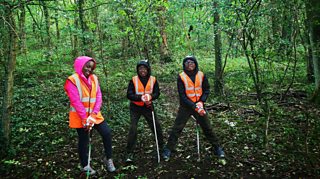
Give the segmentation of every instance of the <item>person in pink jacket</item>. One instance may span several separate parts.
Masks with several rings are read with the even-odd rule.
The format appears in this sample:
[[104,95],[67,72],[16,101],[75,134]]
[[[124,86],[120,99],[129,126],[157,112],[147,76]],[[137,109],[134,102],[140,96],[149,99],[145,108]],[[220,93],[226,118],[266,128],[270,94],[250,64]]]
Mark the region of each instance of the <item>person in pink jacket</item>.
[[109,172],[113,172],[116,170],[113,163],[112,158],[112,147],[111,130],[107,123],[102,116],[100,110],[102,103],[102,95],[98,81],[98,78],[93,73],[96,66],[96,62],[93,58],[85,56],[80,56],[75,59],[74,64],[74,69],[76,73],[71,76],[69,76],[65,83],[64,88],[70,100],[69,123],[70,128],[75,128],[78,134],[78,151],[80,160],[82,167],[82,171],[90,172],[91,176],[97,172],[92,169],[88,162],[88,154],[89,136],[91,129],[96,129],[102,137],[105,151],[105,160],[107,169]]

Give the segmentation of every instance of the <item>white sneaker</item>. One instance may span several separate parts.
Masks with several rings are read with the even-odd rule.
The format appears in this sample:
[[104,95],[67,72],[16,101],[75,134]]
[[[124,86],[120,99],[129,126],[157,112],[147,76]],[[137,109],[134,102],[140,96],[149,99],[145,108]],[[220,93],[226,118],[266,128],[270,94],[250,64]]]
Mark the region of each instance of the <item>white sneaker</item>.
[[86,167],[82,168],[82,172],[88,172],[89,170],[90,175],[92,175],[96,174],[96,171],[94,170],[89,166],[84,166]]
[[109,172],[113,172],[117,169],[115,167],[112,159],[108,159],[106,162],[107,169]]

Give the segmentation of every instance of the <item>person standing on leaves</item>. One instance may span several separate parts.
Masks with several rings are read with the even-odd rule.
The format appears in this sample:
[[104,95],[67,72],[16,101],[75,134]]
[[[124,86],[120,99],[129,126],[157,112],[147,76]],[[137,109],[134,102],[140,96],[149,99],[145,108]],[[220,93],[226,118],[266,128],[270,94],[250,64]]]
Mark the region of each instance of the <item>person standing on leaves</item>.
[[83,173],[89,171],[91,175],[97,173],[88,164],[88,155],[89,135],[92,128],[96,129],[102,137],[104,146],[105,154],[105,163],[108,171],[113,172],[116,170],[112,159],[112,147],[111,130],[107,123],[101,114],[100,110],[102,103],[102,95],[98,81],[98,77],[92,73],[96,67],[96,62],[93,58],[85,56],[80,56],[75,59],[74,64],[74,69],[76,73],[71,76],[69,76],[65,83],[64,88],[70,100],[69,123],[69,128],[75,128],[78,134],[78,151]]
[[207,79],[203,72],[199,71],[198,66],[197,59],[193,56],[186,56],[183,61],[183,72],[178,75],[177,83],[180,102],[178,113],[173,126],[166,146],[163,153],[163,158],[167,161],[170,159],[171,153],[174,149],[179,137],[189,118],[192,114],[196,118],[196,122],[200,125],[206,137],[214,148],[214,153],[220,158],[224,158],[224,151],[220,146],[216,135],[213,131],[211,127],[210,123],[208,119],[207,113],[204,107],[204,103],[207,99],[210,92],[209,84]]
[[[154,135],[154,130],[152,112],[154,109],[152,101],[157,99],[159,97],[160,93],[158,82],[154,76],[151,76],[151,69],[149,64],[147,60],[142,60],[136,65],[137,75],[133,77],[132,76],[132,80],[130,80],[127,91],[127,97],[130,101],[130,115],[131,123],[128,138],[126,150],[127,150],[127,155],[126,162],[132,162],[134,157],[133,153],[137,138],[137,127],[139,119],[142,115],[146,120]],[[160,147],[161,149],[164,143],[163,140],[162,130],[160,124],[155,115],[155,122],[157,135],[158,143]]]

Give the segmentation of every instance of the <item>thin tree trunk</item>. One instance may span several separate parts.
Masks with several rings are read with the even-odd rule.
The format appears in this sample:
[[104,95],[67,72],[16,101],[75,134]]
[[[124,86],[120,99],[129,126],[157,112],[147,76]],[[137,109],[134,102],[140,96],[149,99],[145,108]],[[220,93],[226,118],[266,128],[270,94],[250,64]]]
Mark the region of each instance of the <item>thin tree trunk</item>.
[[19,44],[20,53],[24,54],[26,56],[27,49],[26,48],[26,40],[25,23],[26,16],[25,5],[23,4],[21,4],[20,10],[21,10],[19,22],[19,35],[20,39]]
[[[160,34],[162,39],[162,42],[160,46],[160,59],[164,61],[165,62],[170,62],[171,60],[170,53],[168,45],[166,29],[166,20],[165,16],[166,12],[166,7],[162,5],[158,8],[158,14],[160,30]],[[167,3],[167,0],[163,0],[163,3]]]
[[279,20],[278,12],[279,10],[279,5],[277,4],[277,0],[271,0],[270,2],[272,10],[271,8],[271,17],[272,29],[272,33],[274,40],[275,40],[279,38],[279,32],[280,30],[279,23],[280,25]]
[[90,52],[91,50],[89,48],[90,45],[88,39],[87,39],[85,34],[87,33],[87,26],[85,22],[84,11],[83,7],[84,5],[84,0],[78,0],[78,5],[79,21],[82,32],[81,38],[82,40],[82,51],[86,54]]
[[52,50],[51,49],[51,43],[50,26],[50,18],[49,11],[47,5],[45,1],[40,1],[43,8],[43,11],[45,19],[45,28],[46,32],[45,41],[45,45],[47,49],[46,52],[44,52],[46,59],[49,60],[51,59]]
[[51,43],[50,28],[50,17],[48,9],[45,1],[40,1],[43,8],[45,19],[45,26],[47,35],[45,39],[46,45],[48,52],[52,49],[50,49],[51,47]]
[[2,111],[0,127],[0,137],[1,149],[0,147],[1,154],[5,154],[7,150],[10,143],[10,123],[11,113],[13,105],[13,95],[14,73],[16,63],[17,35],[15,22],[12,10],[8,3],[4,2],[3,1],[3,5],[0,9],[0,16],[4,18],[0,18],[0,31],[3,35],[1,37],[1,44],[0,46],[3,50],[3,54],[0,55],[4,62],[4,66],[5,70],[4,76],[3,97],[4,95],[2,106]]
[[310,38],[312,50],[313,62],[314,67],[315,85],[315,90],[312,99],[315,103],[320,104],[320,32],[319,34],[320,28],[319,20],[320,18],[320,10],[319,12],[320,6],[320,1],[318,0],[309,0],[309,2],[312,8],[311,11],[311,20],[310,18],[311,26],[311,33]]
[[218,3],[216,0],[214,3],[214,33],[215,59],[215,74],[214,89],[215,95],[219,96],[223,95],[223,87],[222,70],[222,66],[221,47],[221,31],[219,25],[220,18],[218,10]]
[[[73,57],[79,56],[78,55],[78,53],[75,47],[76,47],[74,40],[75,41],[74,39],[77,38],[76,35],[73,34],[71,26],[70,20],[68,17],[66,20],[68,29],[69,35],[70,44],[72,48],[72,52],[71,53]],[[74,20],[75,27],[77,27],[76,25],[77,15],[76,17],[75,15]],[[66,8],[67,6],[66,2],[64,1],[66,0],[63,0],[64,7]]]
[[[250,70],[251,76],[253,80],[257,94],[257,98],[260,104],[261,104],[262,100],[262,89],[260,79],[259,64],[257,60],[257,56],[255,53],[255,48],[254,44],[255,40],[254,35],[252,38],[252,34],[256,31],[252,25],[249,29],[249,23],[252,17],[249,14],[253,12],[247,13],[243,18],[241,14],[242,12],[237,11],[237,15],[239,19],[242,26],[242,35],[239,40],[241,44],[247,60]],[[259,8],[261,4],[261,0],[257,0],[252,4],[251,9],[250,11],[254,9],[254,8],[259,9]]]
[[[38,39],[39,37],[37,32],[36,29],[41,32],[41,29],[39,25],[33,15],[31,10],[28,6],[27,4],[26,7],[27,8],[30,15],[33,21],[32,25],[33,27],[33,33]],[[43,37],[41,33],[38,33],[40,34],[40,38],[43,45],[45,43]]]
[[[128,18],[129,23],[132,28],[135,40],[136,43],[135,43],[137,47],[137,49],[140,59],[143,59],[141,52],[141,48],[140,41],[139,39],[141,38],[140,33],[138,36],[137,32],[138,34],[136,26],[132,21],[133,15],[131,15],[131,12],[127,10],[125,11]],[[129,34],[128,32],[128,37],[130,40]]]
[[306,39],[305,37],[306,54],[305,56],[307,64],[307,80],[310,82],[314,82],[314,71],[312,55],[312,50],[311,45],[310,38],[309,38],[311,34],[310,35],[311,29],[311,22],[310,20],[312,15],[311,13],[311,9],[312,9],[311,5],[307,0],[305,3],[306,12],[305,29],[306,27],[305,34],[304,32]]
[[59,11],[55,10],[55,14],[54,19],[55,20],[56,32],[57,40],[60,40],[60,34],[59,23],[58,19],[59,15],[58,17],[58,12]]
[[[70,23],[69,30],[70,28],[70,32],[72,47],[72,55],[73,57],[77,57],[79,54],[79,50],[78,45],[79,47],[79,42],[77,34],[72,31],[71,25]],[[79,17],[78,13],[75,13],[74,16],[74,25],[75,29],[78,29],[79,27]],[[77,6],[77,2],[75,2],[74,6]],[[71,1],[70,3],[72,3]]]
[[[79,43],[78,36],[75,34],[71,32],[72,34],[72,46],[73,50],[72,51],[72,55],[75,57],[79,55],[79,51],[78,49]],[[78,26],[78,20],[76,17],[74,21],[75,28],[78,28],[79,24]]]

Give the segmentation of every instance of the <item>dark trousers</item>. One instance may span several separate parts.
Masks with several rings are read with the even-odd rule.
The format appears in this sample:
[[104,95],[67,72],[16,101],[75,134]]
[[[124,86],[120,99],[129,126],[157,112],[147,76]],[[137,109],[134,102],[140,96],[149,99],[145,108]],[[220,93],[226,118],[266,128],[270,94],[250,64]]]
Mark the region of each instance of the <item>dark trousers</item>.
[[[130,112],[131,124],[129,133],[128,137],[127,146],[127,153],[133,153],[137,138],[137,132],[138,122],[142,114],[143,117],[144,115],[144,117],[147,122],[150,129],[151,129],[154,135],[154,128],[153,121],[152,112],[151,108],[148,108],[144,106],[141,107],[134,104],[130,103]],[[155,113],[154,113],[156,129],[157,133],[157,137],[159,146],[159,148],[162,148],[164,144],[163,139],[162,130],[159,121],[158,121]]]
[[208,119],[207,115],[203,116],[201,116],[195,111],[189,108],[180,105],[177,116],[175,120],[174,125],[171,130],[171,131],[166,148],[167,147],[170,151],[174,150],[176,145],[178,141],[178,139],[182,131],[190,117],[192,115],[195,117],[197,122],[200,126],[201,127],[206,138],[211,144],[214,148],[218,147],[219,143],[218,139],[216,135],[213,131],[209,120]]
[[[83,167],[87,166],[88,162],[88,152],[89,136],[89,132],[87,131],[83,128],[77,128],[78,138],[78,151],[80,160],[82,167]],[[95,129],[98,131],[101,136],[103,140],[104,149],[106,158],[109,159],[112,157],[112,141],[111,130],[109,126],[107,125],[106,121],[103,121],[102,123],[94,125],[93,129],[91,130]],[[91,133],[93,132],[92,130]]]

